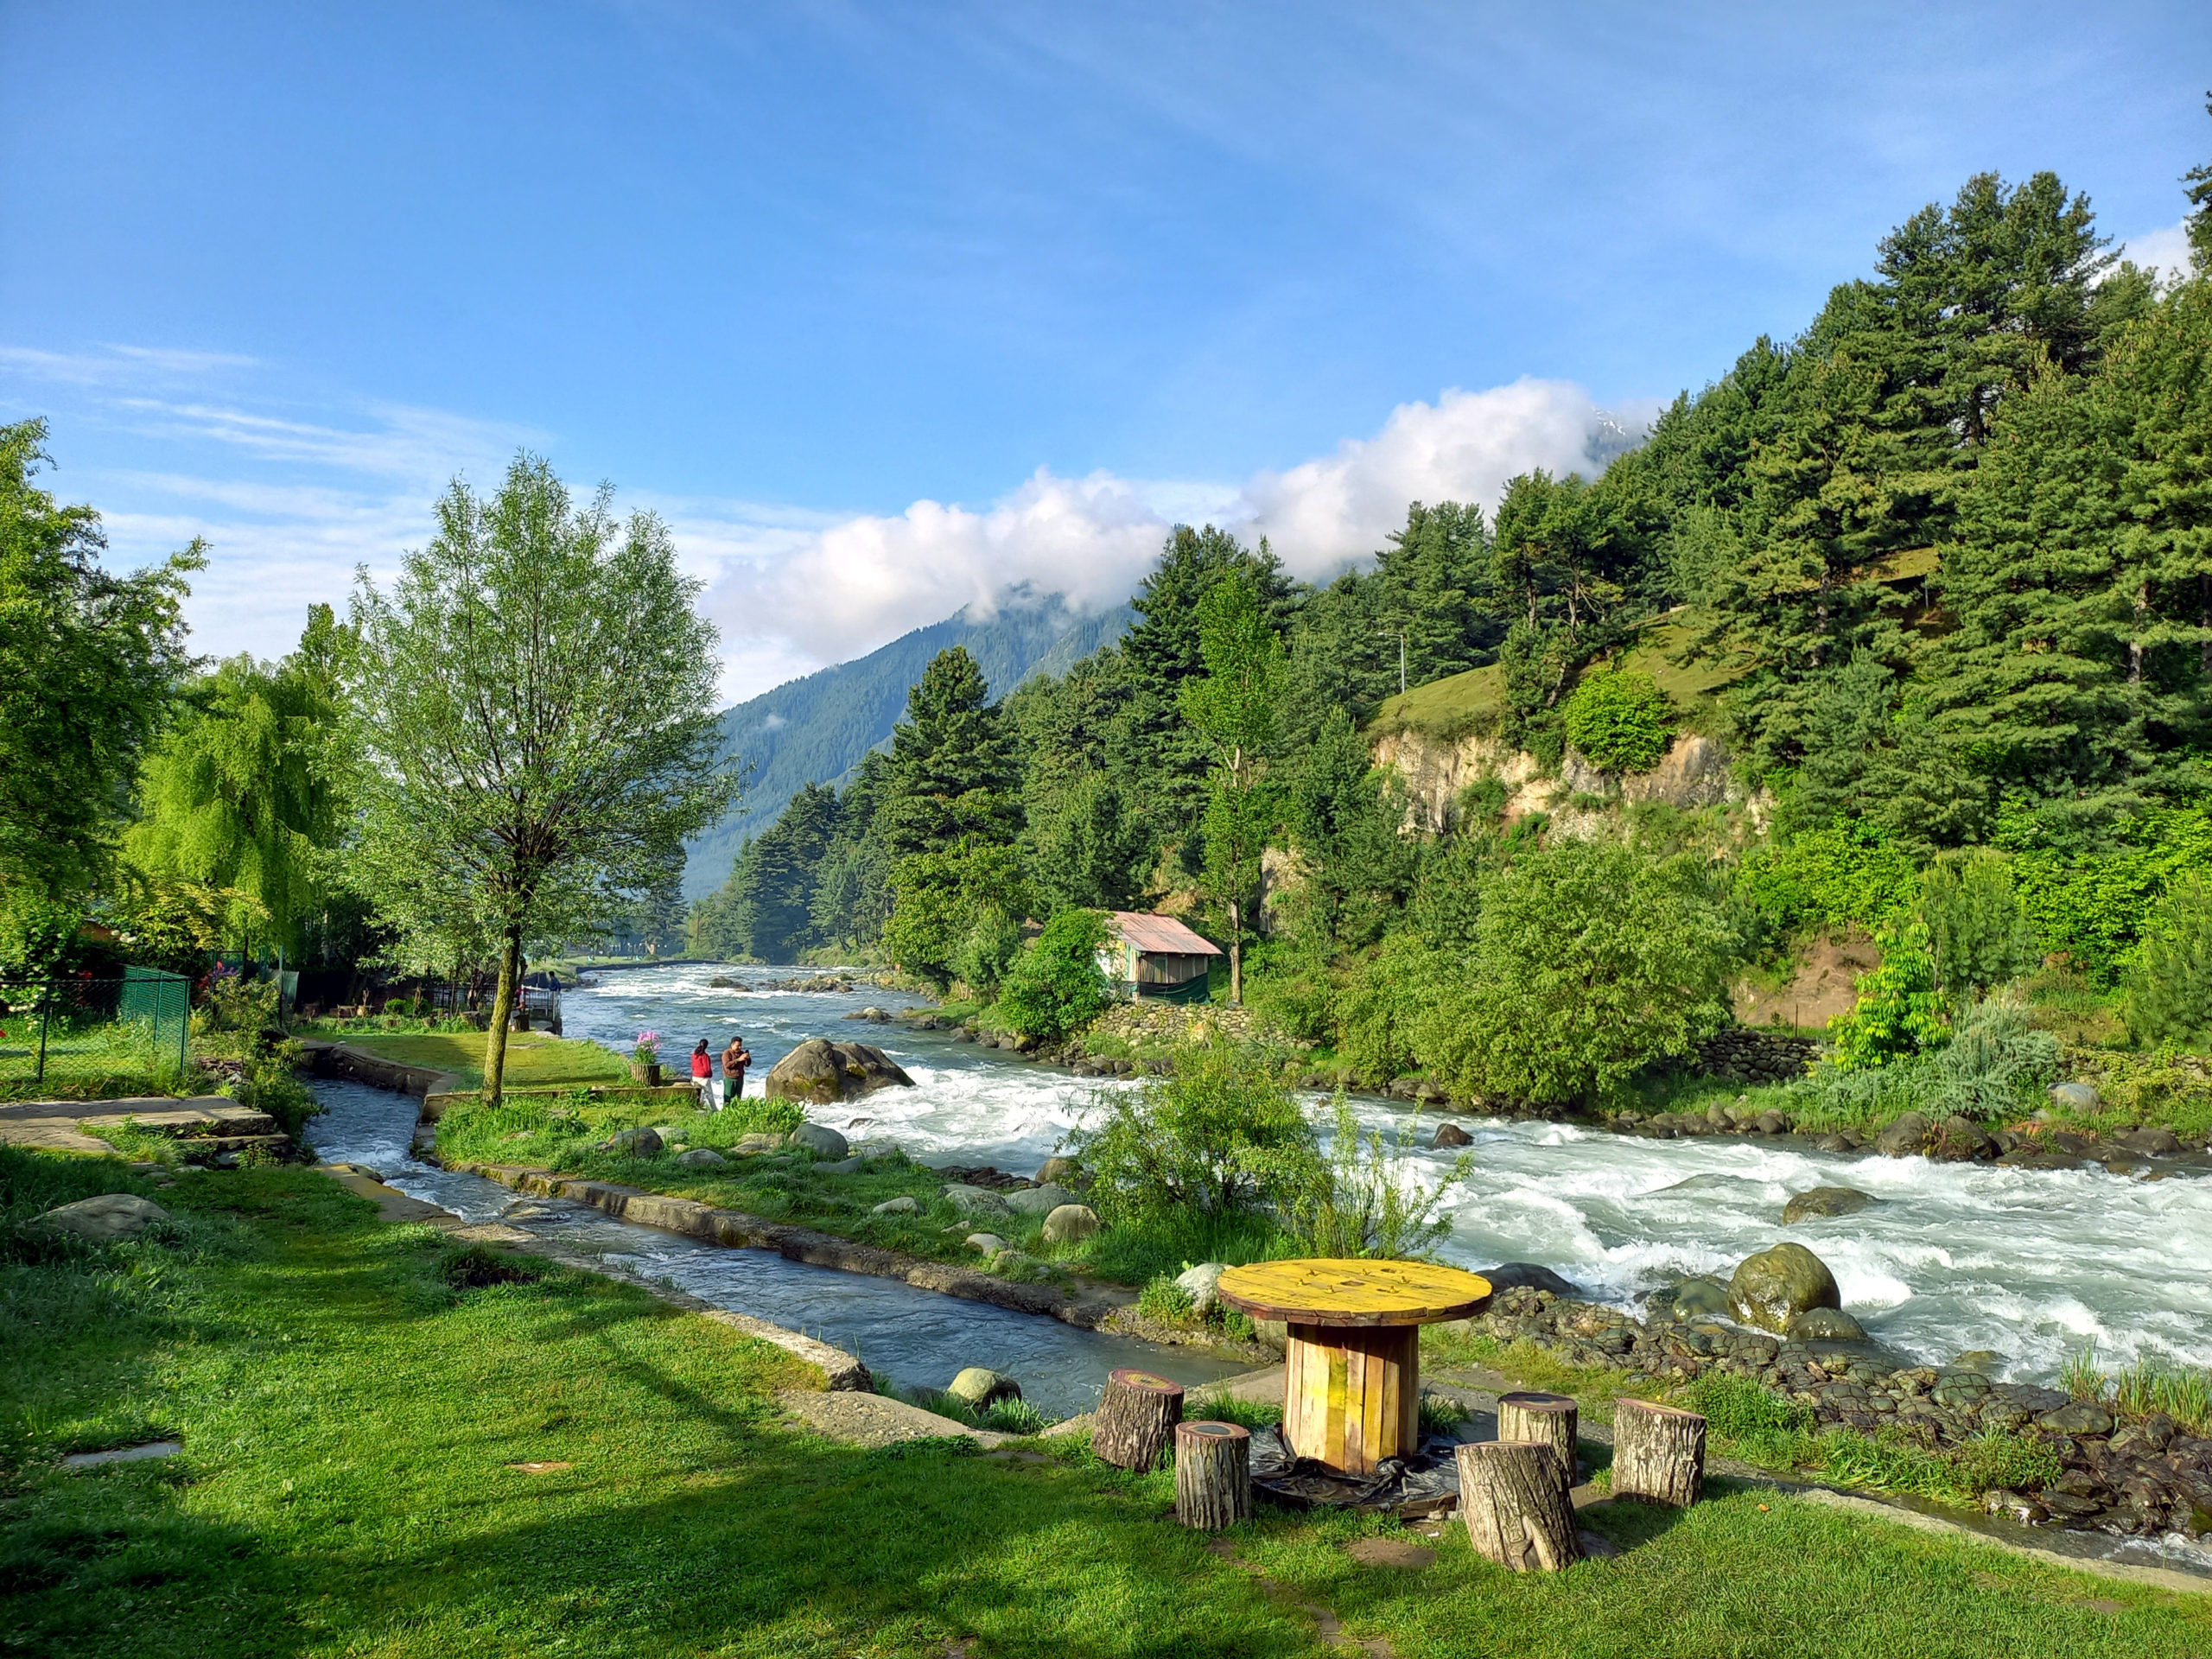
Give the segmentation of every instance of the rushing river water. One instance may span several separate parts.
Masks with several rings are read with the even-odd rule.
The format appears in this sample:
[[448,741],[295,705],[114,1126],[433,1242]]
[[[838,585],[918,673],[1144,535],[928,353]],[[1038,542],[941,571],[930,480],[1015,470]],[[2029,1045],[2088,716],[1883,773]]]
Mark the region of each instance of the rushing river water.
[[[2144,1355],[2212,1367],[2212,1179],[2142,1179],[2101,1171],[2042,1172],[1821,1153],[1792,1141],[1722,1137],[1660,1141],[1549,1123],[1461,1121],[1475,1139],[1473,1179],[1452,1200],[1453,1230],[1440,1253],[1471,1268],[1516,1259],[1552,1267],[1600,1299],[1630,1306],[1637,1294],[1692,1272],[1719,1271],[1786,1236],[1808,1244],[1834,1270],[1846,1304],[1875,1337],[1901,1351],[1938,1362],[1973,1348],[2002,1353],[2010,1380],[2050,1381],[2066,1354],[2093,1340],[2107,1365]],[[1103,1084],[934,1033],[844,1020],[868,1003],[891,1009],[912,1001],[867,986],[850,995],[796,994],[750,988],[804,970],[683,966],[605,973],[564,997],[565,1032],[625,1050],[643,1027],[661,1033],[665,1053],[677,1060],[702,1036],[716,1050],[741,1033],[756,1057],[750,1090],[784,1052],[815,1034],[879,1043],[918,1083],[817,1115],[850,1135],[893,1140],[925,1161],[984,1163],[1029,1173],[1086,1117]],[[1779,1225],[1787,1196],[1820,1184],[1856,1186],[1880,1202],[1851,1217]],[[1413,1114],[1392,1102],[1361,1098],[1353,1103],[1366,1122],[1404,1126]],[[1419,1163],[1440,1171],[1448,1155],[1422,1152]],[[738,990],[709,985],[717,975],[741,982]],[[1420,1119],[1422,1141],[1438,1119]]]

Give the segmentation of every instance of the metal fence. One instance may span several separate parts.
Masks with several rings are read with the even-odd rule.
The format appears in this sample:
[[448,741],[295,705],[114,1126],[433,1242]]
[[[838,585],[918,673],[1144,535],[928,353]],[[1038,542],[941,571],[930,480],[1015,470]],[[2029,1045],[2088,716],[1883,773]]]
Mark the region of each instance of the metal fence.
[[98,1084],[112,1081],[153,1086],[181,1074],[187,1063],[192,982],[181,975],[131,965],[119,979],[64,975],[35,981],[0,980],[0,1084],[16,1085]]

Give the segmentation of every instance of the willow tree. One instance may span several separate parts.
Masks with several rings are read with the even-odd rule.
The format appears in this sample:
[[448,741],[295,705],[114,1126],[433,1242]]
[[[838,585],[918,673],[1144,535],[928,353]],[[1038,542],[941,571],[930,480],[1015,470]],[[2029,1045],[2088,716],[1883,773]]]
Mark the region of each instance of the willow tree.
[[617,522],[607,487],[580,508],[543,460],[520,454],[488,500],[457,480],[436,507],[437,535],[407,557],[389,594],[361,574],[352,612],[359,639],[354,689],[361,759],[360,879],[422,922],[428,904],[458,930],[480,925],[498,941],[498,988],[485,1054],[484,1090],[495,1101],[502,1090],[507,1033],[527,941],[560,936],[612,900],[648,891],[682,860],[682,842],[728,810],[738,780],[721,762],[716,729],[717,634],[696,609],[702,583],[682,575],[666,527],[648,512]]

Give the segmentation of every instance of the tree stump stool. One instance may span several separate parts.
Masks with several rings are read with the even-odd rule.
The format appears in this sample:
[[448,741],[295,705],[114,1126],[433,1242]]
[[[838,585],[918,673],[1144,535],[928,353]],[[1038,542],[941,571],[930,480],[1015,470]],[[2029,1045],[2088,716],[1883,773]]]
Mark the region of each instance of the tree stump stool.
[[1254,1318],[1287,1322],[1283,1438],[1291,1451],[1338,1473],[1367,1475],[1385,1459],[1408,1455],[1419,1446],[1419,1325],[1466,1317],[1487,1303],[1492,1287],[1478,1274],[1427,1263],[1390,1261],[1303,1259],[1230,1268],[1217,1281],[1221,1301]]
[[1236,1425],[1212,1421],[1180,1423],[1174,1431],[1176,1515],[1182,1525],[1197,1529],[1217,1530],[1249,1517],[1252,1512],[1249,1431]]
[[1611,1467],[1611,1490],[1615,1497],[1631,1497],[1677,1507],[1694,1505],[1701,1492],[1707,1421],[1701,1414],[1625,1397],[1616,1402],[1614,1454]]
[[1498,1441],[1460,1444],[1455,1452],[1460,1489],[1460,1510],[1472,1548],[1491,1560],[1516,1572],[1561,1570],[1580,1558],[1577,1525],[1554,1449],[1542,1443]]
[[1103,1461],[1132,1471],[1147,1471],[1156,1467],[1182,1418],[1185,1390],[1180,1384],[1154,1374],[1132,1369],[1117,1369],[1110,1372],[1092,1430],[1092,1449]]
[[1572,1397],[1543,1393],[1517,1392],[1500,1395],[1497,1411],[1497,1440],[1502,1442],[1538,1443],[1550,1446],[1560,1461],[1564,1485],[1570,1488],[1575,1484],[1578,1467],[1579,1408]]

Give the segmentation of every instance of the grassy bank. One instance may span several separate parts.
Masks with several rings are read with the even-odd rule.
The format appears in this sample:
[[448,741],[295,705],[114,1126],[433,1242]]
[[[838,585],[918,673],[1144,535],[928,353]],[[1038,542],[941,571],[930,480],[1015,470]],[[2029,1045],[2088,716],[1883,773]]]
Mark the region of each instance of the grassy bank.
[[[48,1656],[713,1654],[938,1658],[957,1642],[976,1656],[1320,1655],[1309,1605],[1330,1607],[1354,1639],[1384,1638],[1401,1656],[1759,1655],[2190,1656],[2212,1642],[2212,1601],[2082,1576],[1726,1484],[1687,1515],[1600,1507],[1586,1518],[1628,1552],[1544,1579],[1495,1570],[1449,1533],[1425,1571],[1360,1566],[1342,1548],[1391,1523],[1270,1513],[1228,1535],[1228,1548],[1270,1584],[1163,1519],[1172,1478],[1122,1476],[1058,1441],[1032,1463],[938,1443],[861,1452],[787,1427],[769,1393],[807,1375],[781,1353],[596,1277],[526,1264],[522,1280],[472,1290],[452,1248],[425,1229],[378,1225],[365,1205],[311,1173],[275,1170],[188,1176],[153,1194],[181,1217],[165,1236],[98,1250],[38,1246],[17,1224],[52,1201],[130,1184],[118,1166],[0,1151],[0,1336],[12,1363],[0,1373],[0,1651]],[[181,1457],[71,1475],[56,1456],[161,1433],[181,1435]]]
[[[361,1030],[349,1022],[322,1022],[302,1027],[300,1034],[340,1041],[374,1055],[410,1065],[454,1072],[459,1080],[456,1087],[473,1088],[481,1085],[486,1037],[482,1032]],[[624,1058],[595,1043],[531,1030],[509,1033],[504,1083],[509,1087],[531,1088],[571,1084],[627,1083],[630,1076]]]

